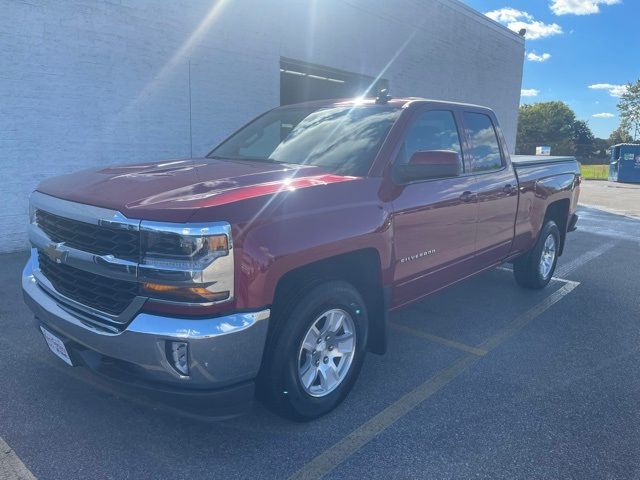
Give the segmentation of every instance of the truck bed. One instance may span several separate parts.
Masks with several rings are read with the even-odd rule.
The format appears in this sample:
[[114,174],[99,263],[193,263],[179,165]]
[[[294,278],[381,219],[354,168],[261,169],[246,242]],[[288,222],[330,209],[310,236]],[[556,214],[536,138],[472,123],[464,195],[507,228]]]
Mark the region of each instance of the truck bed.
[[569,162],[576,162],[576,158],[572,156],[547,156],[525,155],[511,155],[512,164],[517,168],[525,168],[529,166],[533,166],[549,164]]

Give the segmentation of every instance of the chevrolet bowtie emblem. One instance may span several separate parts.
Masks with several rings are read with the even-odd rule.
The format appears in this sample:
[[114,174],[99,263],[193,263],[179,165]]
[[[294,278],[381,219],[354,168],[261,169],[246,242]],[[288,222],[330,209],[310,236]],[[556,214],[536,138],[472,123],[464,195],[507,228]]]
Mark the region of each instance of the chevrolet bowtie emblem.
[[65,260],[67,255],[67,251],[60,248],[64,245],[61,243],[51,243],[45,248],[44,252],[51,260],[57,263],[63,263]]

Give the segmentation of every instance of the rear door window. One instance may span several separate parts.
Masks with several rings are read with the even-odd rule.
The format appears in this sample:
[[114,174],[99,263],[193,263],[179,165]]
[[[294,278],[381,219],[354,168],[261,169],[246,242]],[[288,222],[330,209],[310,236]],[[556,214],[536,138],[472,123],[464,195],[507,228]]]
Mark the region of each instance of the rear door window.
[[471,159],[471,164],[472,172],[479,173],[502,169],[503,163],[498,138],[493,124],[489,116],[480,113],[464,112],[463,116],[464,118],[465,129],[469,144],[469,152]]

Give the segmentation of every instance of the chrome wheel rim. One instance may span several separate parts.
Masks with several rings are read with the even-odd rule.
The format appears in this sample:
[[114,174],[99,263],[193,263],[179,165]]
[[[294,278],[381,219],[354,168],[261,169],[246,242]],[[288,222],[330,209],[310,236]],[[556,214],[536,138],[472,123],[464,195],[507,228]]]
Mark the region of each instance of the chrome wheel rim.
[[299,350],[298,361],[298,377],[305,392],[314,397],[323,397],[335,390],[347,376],[355,355],[356,342],[355,323],[351,315],[343,309],[331,309],[320,314],[314,321],[304,337]]
[[542,277],[546,280],[551,273],[554,263],[556,256],[556,242],[555,237],[551,234],[549,234],[545,241],[543,248],[539,266],[539,270]]

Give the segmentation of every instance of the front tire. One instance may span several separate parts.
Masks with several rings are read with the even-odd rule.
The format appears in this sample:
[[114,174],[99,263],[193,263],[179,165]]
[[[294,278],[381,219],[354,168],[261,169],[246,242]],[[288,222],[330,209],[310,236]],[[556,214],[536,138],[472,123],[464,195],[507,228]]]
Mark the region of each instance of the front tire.
[[513,266],[514,276],[517,283],[522,287],[532,289],[541,289],[547,286],[554,274],[558,258],[560,243],[560,232],[555,222],[549,219],[543,226],[538,239],[533,248],[526,254],[515,261]]
[[362,297],[351,284],[341,281],[329,281],[316,286],[291,301],[288,307],[273,309],[280,314],[267,343],[262,371],[259,380],[259,393],[268,405],[279,414],[298,421],[310,420],[326,414],[342,402],[353,386],[358,376],[365,356],[368,331],[368,315]]

